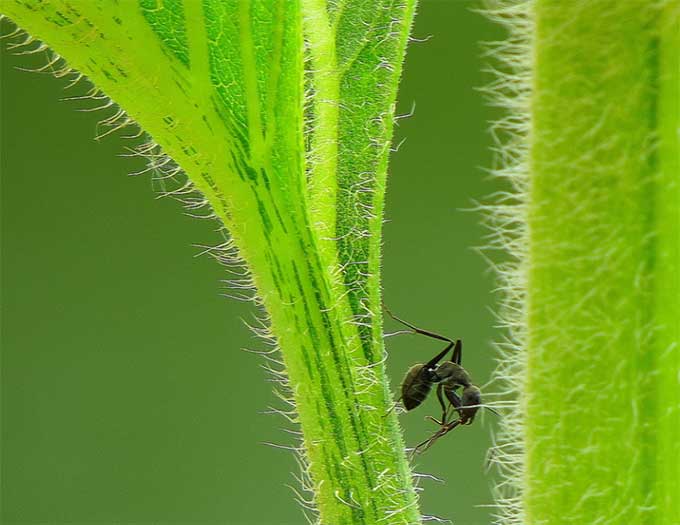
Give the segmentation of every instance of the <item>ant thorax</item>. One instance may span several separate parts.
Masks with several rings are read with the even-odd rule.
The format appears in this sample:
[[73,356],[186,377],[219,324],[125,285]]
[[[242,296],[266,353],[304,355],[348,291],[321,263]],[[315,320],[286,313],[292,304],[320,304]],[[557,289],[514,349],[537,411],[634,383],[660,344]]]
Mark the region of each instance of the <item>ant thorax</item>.
[[462,366],[451,361],[446,361],[440,365],[434,370],[439,382],[445,383],[448,387],[459,386],[466,387],[471,385],[472,381],[470,375]]

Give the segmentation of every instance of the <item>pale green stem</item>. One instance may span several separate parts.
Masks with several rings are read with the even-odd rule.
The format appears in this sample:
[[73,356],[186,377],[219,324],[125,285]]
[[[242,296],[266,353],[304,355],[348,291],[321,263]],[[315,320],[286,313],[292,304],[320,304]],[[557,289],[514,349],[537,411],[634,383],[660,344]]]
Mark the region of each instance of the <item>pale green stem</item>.
[[523,396],[526,457],[524,509],[527,524],[591,523],[614,524],[668,524],[680,522],[680,439],[679,336],[680,208],[678,62],[680,40],[677,3],[642,0],[551,1],[537,0],[533,5],[535,22],[530,144],[527,365]]

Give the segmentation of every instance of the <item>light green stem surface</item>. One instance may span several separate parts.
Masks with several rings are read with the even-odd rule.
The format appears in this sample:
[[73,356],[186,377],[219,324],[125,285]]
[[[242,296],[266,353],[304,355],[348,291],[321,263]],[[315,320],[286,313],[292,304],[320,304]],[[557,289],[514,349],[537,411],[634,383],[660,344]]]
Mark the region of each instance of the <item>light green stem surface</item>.
[[[172,166],[170,159],[179,165],[193,185],[179,188],[174,194],[185,198],[194,187],[201,192],[187,202],[193,207],[201,198],[225,228],[248,267],[286,366],[280,377],[289,387],[286,395],[296,411],[288,416],[301,424],[303,477],[323,523],[330,525],[392,523],[410,524],[420,522],[417,500],[395,414],[386,415],[392,402],[385,375],[380,320],[379,257],[385,178],[397,86],[416,0],[391,1],[251,0],[5,0],[1,12],[64,58],[49,65],[59,74],[69,74],[71,68],[88,77],[99,89],[125,110],[107,121],[113,128],[135,121],[154,141],[141,151],[148,155],[162,150],[168,157],[151,157],[152,163]],[[216,257],[229,261],[233,255],[228,246],[211,250]],[[257,519],[270,520],[265,507],[256,510]],[[235,285],[246,288],[250,283],[243,279]]]
[[526,524],[680,524],[680,182],[679,145],[680,113],[680,11],[677,1],[621,0],[569,1],[536,0],[532,5],[534,22],[528,205],[527,362],[523,396],[525,455],[523,507]]

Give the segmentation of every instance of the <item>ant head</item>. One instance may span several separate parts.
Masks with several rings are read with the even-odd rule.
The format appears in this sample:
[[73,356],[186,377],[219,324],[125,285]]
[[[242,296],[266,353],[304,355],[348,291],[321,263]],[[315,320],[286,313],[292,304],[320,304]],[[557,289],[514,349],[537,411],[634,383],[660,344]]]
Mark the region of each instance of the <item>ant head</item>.
[[471,384],[464,387],[461,399],[461,406],[459,409],[462,424],[471,424],[482,402],[481,393],[480,389],[476,386]]

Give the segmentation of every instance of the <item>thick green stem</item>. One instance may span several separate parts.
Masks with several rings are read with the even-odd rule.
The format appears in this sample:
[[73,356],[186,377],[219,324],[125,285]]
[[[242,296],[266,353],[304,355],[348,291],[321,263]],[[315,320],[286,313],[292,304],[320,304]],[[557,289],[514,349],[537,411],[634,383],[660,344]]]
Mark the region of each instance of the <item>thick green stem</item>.
[[655,392],[661,406],[656,423],[656,461],[655,504],[660,509],[658,523],[680,523],[680,505],[677,500],[680,489],[680,461],[672,461],[680,457],[680,390],[679,386],[680,352],[680,237],[680,7],[669,3],[658,19],[659,86],[658,97],[658,164],[659,170],[655,201],[656,205],[657,285],[655,289],[655,313],[659,329],[656,333],[655,348],[660,375],[657,381]]
[[677,379],[680,362],[680,283],[680,183],[678,130],[680,126],[678,61],[680,44],[677,3],[642,0],[608,0],[561,2],[537,0],[534,5],[534,72],[531,107],[527,335],[527,364],[524,392],[526,462],[524,508],[527,523],[671,524],[680,522],[680,390]]
[[496,245],[508,249],[516,261],[500,265],[506,296],[502,313],[512,335],[496,375],[516,397],[510,417],[506,416],[494,459],[506,476],[499,486],[500,524],[555,524],[560,523],[667,524],[680,522],[680,389],[677,384],[680,367],[680,55],[680,10],[676,1],[608,0],[561,2],[551,0],[492,0],[491,16],[508,25],[511,34],[498,53],[505,71],[492,87],[499,103],[511,111],[496,127],[504,141],[502,175],[515,185],[514,199],[504,198],[490,218],[497,234]]

